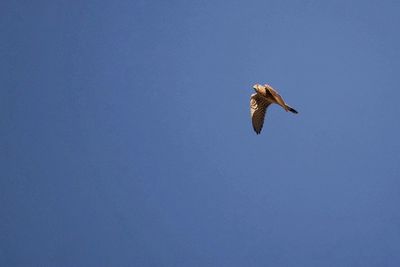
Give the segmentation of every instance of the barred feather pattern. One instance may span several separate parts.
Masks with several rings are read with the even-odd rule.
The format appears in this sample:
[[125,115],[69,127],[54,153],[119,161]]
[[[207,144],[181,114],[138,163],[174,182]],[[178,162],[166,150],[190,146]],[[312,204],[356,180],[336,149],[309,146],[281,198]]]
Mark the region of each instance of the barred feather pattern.
[[250,103],[250,107],[252,122],[253,127],[254,131],[258,134],[260,134],[263,127],[266,112],[267,108],[271,103],[269,100],[264,97],[256,93],[251,95]]

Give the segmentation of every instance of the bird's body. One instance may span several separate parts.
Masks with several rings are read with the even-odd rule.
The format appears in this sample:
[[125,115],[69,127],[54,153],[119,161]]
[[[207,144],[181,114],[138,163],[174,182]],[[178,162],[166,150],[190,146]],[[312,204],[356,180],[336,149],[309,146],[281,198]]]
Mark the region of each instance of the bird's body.
[[274,103],[279,105],[287,111],[297,114],[298,112],[294,109],[285,103],[283,99],[278,93],[277,91],[273,89],[270,85],[266,84],[264,86],[257,84],[252,87],[257,92],[251,95],[250,104],[251,115],[252,119],[252,123],[254,131],[258,134],[261,132],[263,125],[266,112],[269,105]]

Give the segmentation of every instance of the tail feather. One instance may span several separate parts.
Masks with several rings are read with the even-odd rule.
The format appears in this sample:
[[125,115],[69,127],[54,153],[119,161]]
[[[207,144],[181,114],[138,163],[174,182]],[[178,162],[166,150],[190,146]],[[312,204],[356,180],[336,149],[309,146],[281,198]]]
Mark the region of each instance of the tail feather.
[[299,113],[298,112],[298,111],[288,105],[286,105],[286,106],[288,110],[289,111],[295,114]]

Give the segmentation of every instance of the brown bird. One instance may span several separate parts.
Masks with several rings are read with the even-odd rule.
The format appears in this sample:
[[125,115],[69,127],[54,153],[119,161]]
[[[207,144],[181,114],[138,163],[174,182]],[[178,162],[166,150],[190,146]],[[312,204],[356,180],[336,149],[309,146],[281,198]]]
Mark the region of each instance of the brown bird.
[[285,103],[283,99],[278,93],[277,91],[273,89],[270,85],[266,84],[263,86],[259,84],[254,84],[253,89],[257,92],[253,94],[252,93],[250,101],[250,106],[252,122],[253,127],[256,134],[260,134],[264,123],[264,119],[266,111],[269,105],[274,103],[279,105],[287,111],[297,114],[298,112],[294,109]]

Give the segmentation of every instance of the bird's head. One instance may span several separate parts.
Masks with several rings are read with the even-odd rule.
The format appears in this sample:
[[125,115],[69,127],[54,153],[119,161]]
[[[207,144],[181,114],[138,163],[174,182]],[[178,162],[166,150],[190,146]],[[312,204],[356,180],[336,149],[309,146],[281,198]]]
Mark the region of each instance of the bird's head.
[[260,92],[259,91],[262,87],[263,86],[259,84],[255,84],[254,86],[253,84],[253,88],[256,92]]

